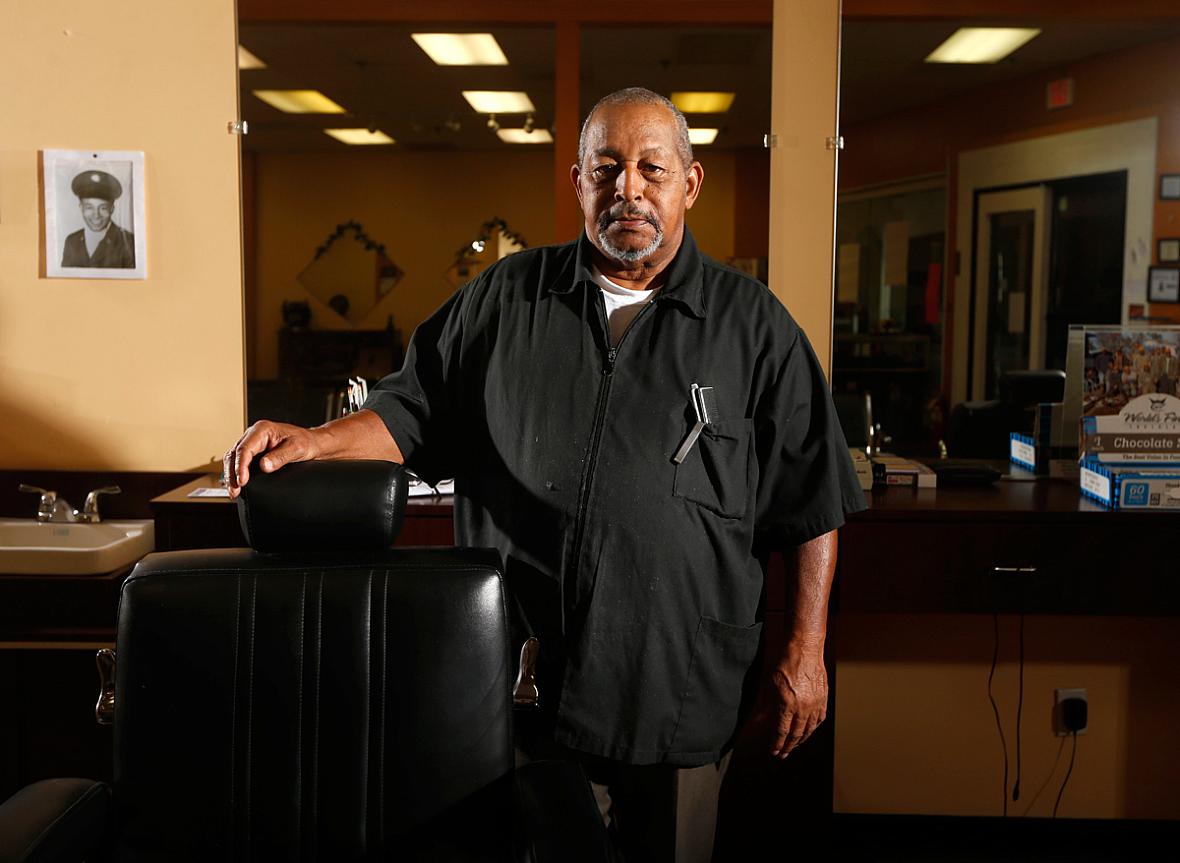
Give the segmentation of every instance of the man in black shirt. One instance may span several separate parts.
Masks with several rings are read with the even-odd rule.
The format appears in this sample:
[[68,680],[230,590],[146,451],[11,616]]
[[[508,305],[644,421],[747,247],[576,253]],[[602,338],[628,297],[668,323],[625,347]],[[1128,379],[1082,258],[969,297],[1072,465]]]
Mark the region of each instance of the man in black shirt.
[[[250,427],[224,461],[234,496],[257,456],[264,472],[303,458],[377,457],[403,461],[426,480],[456,479],[456,539],[460,544],[495,547],[502,553],[519,635],[536,634],[542,643],[542,716],[519,740],[525,756],[561,754],[584,763],[606,816],[615,818],[626,848],[644,859],[708,859],[717,787],[733,743],[783,759],[825,719],[827,696],[823,649],[838,527],[863,501],[821,370],[803,333],[765,286],[700,254],[684,223],[705,176],[692,154],[684,118],[666,98],[635,88],[605,97],[586,119],[571,176],[585,216],[585,234],[574,243],[522,252],[504,259],[461,289],[413,334],[403,369],[379,382],[358,414],[309,430],[266,422]],[[739,707],[761,640],[760,600],[764,577],[755,550],[782,547],[794,568],[791,626],[783,656],[771,657],[746,724],[738,735]],[[705,775],[704,812],[675,811]]]

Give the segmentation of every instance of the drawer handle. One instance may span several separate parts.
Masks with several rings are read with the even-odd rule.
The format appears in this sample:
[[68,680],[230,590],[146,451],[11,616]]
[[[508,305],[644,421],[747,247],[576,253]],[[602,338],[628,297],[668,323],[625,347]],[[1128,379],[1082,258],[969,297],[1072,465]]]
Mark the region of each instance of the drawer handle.
[[1033,574],[1037,573],[1037,567],[1033,566],[993,566],[992,571],[993,575],[1015,574],[1019,573],[1028,574]]

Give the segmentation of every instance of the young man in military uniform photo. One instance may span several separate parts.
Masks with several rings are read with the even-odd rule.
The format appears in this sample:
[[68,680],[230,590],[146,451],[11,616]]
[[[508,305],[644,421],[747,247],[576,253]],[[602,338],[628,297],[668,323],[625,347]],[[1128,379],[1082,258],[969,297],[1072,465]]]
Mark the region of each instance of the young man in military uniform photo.
[[123,193],[122,185],[116,177],[102,170],[87,170],[76,175],[71,184],[72,191],[78,197],[80,209],[85,226],[67,236],[63,248],[62,267],[112,268],[130,269],[135,267],[135,243],[133,234],[113,222],[114,203]]

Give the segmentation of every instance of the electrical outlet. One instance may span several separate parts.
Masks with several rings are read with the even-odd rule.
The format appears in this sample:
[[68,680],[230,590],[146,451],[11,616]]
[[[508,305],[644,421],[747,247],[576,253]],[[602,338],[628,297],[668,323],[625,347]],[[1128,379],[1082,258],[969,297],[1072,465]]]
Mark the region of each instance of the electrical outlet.
[[[1065,727],[1062,714],[1062,704],[1066,699],[1076,698],[1088,703],[1087,694],[1085,688],[1054,689],[1055,698],[1052,717],[1053,731],[1056,736],[1069,736],[1072,732]],[[1085,734],[1087,729],[1084,727],[1077,732],[1080,736]]]

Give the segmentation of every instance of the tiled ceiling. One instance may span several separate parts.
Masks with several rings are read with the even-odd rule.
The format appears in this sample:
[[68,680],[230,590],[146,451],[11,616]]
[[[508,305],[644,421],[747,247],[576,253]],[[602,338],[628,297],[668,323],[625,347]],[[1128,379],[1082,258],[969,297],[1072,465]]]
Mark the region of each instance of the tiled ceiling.
[[[406,25],[241,24],[240,42],[269,65],[267,69],[241,72],[242,113],[251,128],[243,144],[249,150],[288,151],[338,150],[345,146],[323,135],[322,128],[342,125],[377,128],[393,136],[401,149],[495,149],[516,146],[500,142],[483,116],[474,113],[460,94],[463,89],[526,90],[537,108],[535,120],[539,128],[552,125],[554,106],[554,30],[543,26],[490,28],[510,61],[507,67],[439,67],[414,44],[409,34],[423,28]],[[1045,32],[1004,62],[981,66],[933,66],[922,59],[959,25],[971,22],[848,21],[843,32],[841,112],[844,125],[958,95],[973,88],[1063,66],[1076,60],[1165,38],[1180,32],[1180,23],[1090,19],[1074,21],[1058,19],[1040,24],[1022,20],[1021,26],[1041,26]],[[674,90],[729,90],[738,95],[728,114],[688,117],[693,125],[721,127],[715,147],[757,147],[770,124],[770,27],[650,28],[585,27],[581,47],[580,113],[584,115],[598,96],[637,83],[668,94]],[[319,89],[350,112],[346,116],[286,115],[266,105],[251,94],[254,89]],[[524,116],[498,117],[504,127],[521,125]]]

